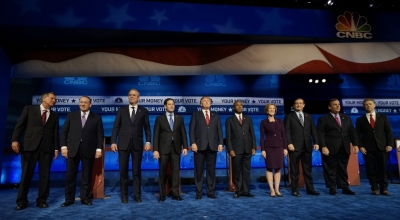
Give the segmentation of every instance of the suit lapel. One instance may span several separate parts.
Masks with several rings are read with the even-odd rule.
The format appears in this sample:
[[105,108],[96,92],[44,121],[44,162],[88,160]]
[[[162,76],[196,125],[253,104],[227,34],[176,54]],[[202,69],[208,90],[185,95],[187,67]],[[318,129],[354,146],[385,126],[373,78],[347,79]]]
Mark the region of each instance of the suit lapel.
[[[164,118],[162,120],[165,125],[171,130],[169,122],[169,115],[168,117],[165,113],[162,118]],[[175,119],[174,122],[174,126],[175,128],[176,117],[173,118]],[[173,115],[175,116],[175,114]]]
[[83,130],[86,126],[87,128],[87,124],[92,122],[93,118],[94,117],[92,113],[89,113],[89,114],[85,123],[84,127],[82,127]]
[[[296,112],[293,112],[293,116],[298,123],[302,126],[301,122]],[[304,118],[303,119],[305,124],[305,114],[303,111]]]

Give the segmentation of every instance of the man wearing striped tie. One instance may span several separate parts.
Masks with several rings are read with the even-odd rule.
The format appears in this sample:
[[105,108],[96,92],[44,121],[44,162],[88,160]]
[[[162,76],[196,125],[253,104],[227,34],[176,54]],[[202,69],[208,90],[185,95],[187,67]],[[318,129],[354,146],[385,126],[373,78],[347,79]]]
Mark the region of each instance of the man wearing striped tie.
[[380,191],[380,194],[388,196],[390,195],[388,191],[388,183],[386,171],[386,164],[389,157],[388,152],[392,151],[393,141],[393,132],[387,116],[385,115],[376,113],[375,108],[375,100],[368,98],[362,102],[367,113],[356,119],[356,129],[359,140],[360,151],[363,155],[366,168],[366,173],[371,187],[372,195],[378,195],[378,187]]
[[180,197],[179,190],[180,157],[181,151],[183,156],[187,156],[187,151],[188,145],[186,131],[183,117],[174,113],[175,106],[173,99],[167,98],[164,102],[164,106],[166,113],[156,118],[154,128],[153,151],[153,156],[159,163],[159,184],[160,196],[158,200],[160,202],[164,202],[168,193],[166,187],[166,180],[168,163],[170,163],[171,171],[172,199],[179,201],[184,199]]

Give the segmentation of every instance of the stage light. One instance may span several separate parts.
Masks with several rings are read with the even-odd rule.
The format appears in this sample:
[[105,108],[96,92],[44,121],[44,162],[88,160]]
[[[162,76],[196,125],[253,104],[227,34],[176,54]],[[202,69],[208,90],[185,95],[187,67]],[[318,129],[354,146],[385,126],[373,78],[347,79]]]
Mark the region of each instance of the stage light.
[[315,81],[316,84],[320,82],[319,81],[317,78]]
[[328,0],[327,3],[328,6],[332,6],[334,3],[334,1],[332,0]]
[[327,80],[325,78],[321,80],[322,83],[326,83]]
[[309,83],[312,83],[313,81],[313,79],[309,79]]

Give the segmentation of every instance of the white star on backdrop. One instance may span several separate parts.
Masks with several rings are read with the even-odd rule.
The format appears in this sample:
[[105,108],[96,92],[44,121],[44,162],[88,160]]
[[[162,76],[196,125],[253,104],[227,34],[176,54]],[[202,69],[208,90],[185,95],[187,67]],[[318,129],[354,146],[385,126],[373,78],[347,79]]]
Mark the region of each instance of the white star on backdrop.
[[231,107],[228,109],[230,113],[231,112],[232,112],[233,109]]
[[27,12],[28,11],[33,10],[31,11],[41,12],[41,10],[38,5],[38,1],[40,0],[22,0],[13,3],[19,4],[21,7],[21,11],[20,13],[21,15]]
[[230,17],[224,26],[215,24],[213,24],[214,28],[217,29],[218,32],[222,34],[238,34],[243,32],[245,30],[241,29],[235,28],[233,26],[232,20]]
[[111,5],[108,5],[109,10],[110,14],[108,17],[103,20],[103,22],[111,22],[115,24],[116,28],[120,29],[122,26],[124,22],[131,21],[135,21],[136,19],[128,14],[127,12],[129,5],[129,3],[126,4],[120,8],[117,8]]
[[163,20],[169,20],[169,18],[168,18],[164,15],[166,11],[166,10],[161,11],[159,12],[158,10],[154,9],[154,15],[151,17],[149,18],[152,20],[156,20],[159,26]]
[[86,20],[86,18],[84,18],[76,17],[74,14],[73,7],[69,8],[65,15],[52,15],[52,16],[57,22],[60,26],[73,27],[74,27]]
[[256,11],[260,16],[263,20],[264,22],[260,29],[259,29],[258,33],[265,33],[269,30],[276,34],[281,34],[282,32],[283,27],[293,23],[292,21],[285,19],[280,16],[279,9],[274,8],[271,12],[267,13],[262,11],[256,10]]

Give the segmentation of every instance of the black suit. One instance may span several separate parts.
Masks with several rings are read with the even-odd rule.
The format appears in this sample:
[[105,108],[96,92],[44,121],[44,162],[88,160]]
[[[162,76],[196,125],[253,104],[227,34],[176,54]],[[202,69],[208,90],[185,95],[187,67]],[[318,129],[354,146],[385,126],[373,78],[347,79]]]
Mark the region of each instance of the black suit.
[[355,146],[358,146],[357,134],[349,116],[341,113],[339,115],[341,125],[340,127],[331,113],[328,114],[323,116],[318,119],[317,129],[321,151],[323,147],[327,147],[329,151],[329,156],[322,155],[325,182],[327,188],[333,189],[337,188],[342,189],[348,189],[349,184],[348,181],[347,167],[350,154],[350,142]]
[[116,143],[117,137],[118,137],[118,153],[121,187],[121,195],[123,199],[128,199],[128,173],[129,157],[132,156],[132,167],[133,177],[134,197],[139,199],[141,195],[141,166],[143,150],[143,129],[145,132],[146,142],[151,142],[151,134],[148,111],[145,107],[138,106],[133,122],[130,121],[129,106],[125,106],[118,109],[117,115],[114,122],[111,139],[111,144]]
[[103,125],[101,116],[91,111],[89,112],[84,128],[81,123],[82,115],[80,110],[68,114],[63,126],[61,136],[61,147],[67,147],[68,153],[66,179],[65,200],[71,202],[75,202],[76,182],[79,164],[82,160],[81,173],[80,197],[81,201],[86,200],[90,200],[93,167],[94,165],[96,150],[98,149],[102,150],[104,137]]
[[356,129],[359,140],[359,146],[360,148],[364,147],[367,152],[363,157],[365,162],[367,176],[372,190],[378,190],[378,183],[381,192],[387,190],[388,184],[387,176],[386,171],[386,164],[389,156],[386,150],[386,146],[393,146],[393,134],[391,126],[388,119],[386,115],[378,114],[376,112],[375,123],[374,129],[371,127],[370,123],[367,118],[367,115],[364,115],[356,119]]
[[252,150],[256,150],[256,142],[253,125],[252,119],[248,116],[242,115],[242,125],[235,114],[227,119],[225,124],[226,128],[226,148],[228,152],[234,151],[236,157],[232,157],[233,174],[235,186],[236,193],[240,195],[241,194],[248,194],[250,191],[250,173]]
[[300,121],[298,116],[296,112],[291,112],[285,116],[284,120],[285,130],[287,140],[287,144],[293,144],[295,149],[294,151],[289,151],[290,165],[290,172],[291,184],[292,192],[298,192],[299,184],[299,161],[301,160],[304,178],[307,190],[308,191],[314,191],[313,181],[311,173],[312,171],[312,156],[313,144],[319,144],[317,131],[312,116],[307,113],[303,112],[304,128]]
[[153,150],[159,152],[159,181],[160,197],[165,196],[166,192],[166,171],[168,162],[171,162],[172,184],[172,196],[179,196],[179,182],[180,160],[180,155],[182,147],[187,150],[188,144],[187,140],[186,131],[184,124],[184,121],[182,116],[174,114],[173,117],[173,130],[171,130],[169,122],[169,115],[167,119],[167,116],[169,113],[157,117],[155,123],[154,127],[154,131]]
[[12,142],[19,142],[24,133],[24,138],[21,147],[22,171],[20,184],[16,202],[20,205],[24,205],[28,204],[27,196],[29,189],[29,187],[37,162],[39,163],[39,189],[38,196],[36,200],[37,203],[45,203],[49,195],[50,173],[50,169],[53,155],[58,148],[58,141],[59,119],[58,115],[53,111],[51,111],[44,126],[42,123],[40,106],[26,106],[23,111],[21,116],[17,123],[12,136]]
[[210,111],[210,121],[209,126],[207,126],[205,117],[203,111],[193,112],[190,122],[190,140],[191,144],[196,144],[199,150],[194,155],[195,168],[194,169],[194,176],[196,187],[196,196],[202,196],[202,191],[204,168],[204,164],[206,161],[207,189],[207,195],[211,196],[215,194],[215,189],[216,179],[215,172],[216,160],[216,156],[218,149],[218,145],[223,145],[223,140],[222,129],[219,114]]

